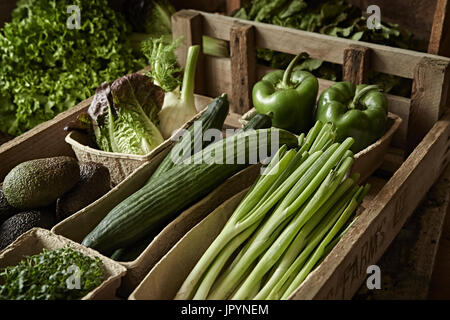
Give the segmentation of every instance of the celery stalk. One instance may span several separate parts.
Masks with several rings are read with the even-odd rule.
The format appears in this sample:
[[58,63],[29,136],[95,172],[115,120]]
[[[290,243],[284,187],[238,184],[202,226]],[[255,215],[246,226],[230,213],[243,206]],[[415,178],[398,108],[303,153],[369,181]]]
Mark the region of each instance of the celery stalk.
[[321,240],[332,227],[341,215],[350,201],[358,191],[358,187],[354,186],[349,193],[340,199],[337,205],[333,206],[329,213],[324,219],[307,238],[308,245],[306,247],[295,260],[281,278],[272,289],[266,299],[279,299],[283,294],[287,288],[286,282],[294,275],[295,275],[302,266]]
[[314,266],[324,253],[326,247],[333,239],[336,235],[342,228],[350,217],[355,211],[361,202],[362,200],[361,194],[362,194],[364,187],[360,187],[357,192],[350,201],[350,202],[345,208],[338,220],[333,227],[321,242],[308,261],[295,278],[283,295],[280,299],[287,299],[304,280],[310,272]]
[[316,213],[300,231],[281,260],[276,265],[273,273],[260,291],[255,297],[255,299],[265,299],[270,292],[286,271],[298,255],[307,244],[306,240],[309,235],[331,209],[341,198],[347,191],[355,185],[356,181],[350,178],[343,182],[332,196]]
[[325,179],[312,197],[299,213],[282,232],[282,233],[272,245],[265,253],[258,264],[247,278],[242,287],[242,289],[237,292],[233,299],[247,299],[249,294],[248,288],[253,287],[253,283],[261,280],[261,279],[278,260],[292,242],[301,227],[303,227],[312,215],[316,213],[319,209],[332,195],[336,190],[341,182],[343,177],[350,168],[353,162],[353,158],[346,158],[342,163],[338,170],[332,170]]
[[210,267],[200,285],[195,294],[193,298],[195,300],[202,300],[206,299],[211,288],[214,282],[227,261],[230,257],[243,242],[249,238],[258,225],[258,223],[249,228],[238,235],[230,242],[226,246],[216,258],[212,265]]
[[[238,222],[242,215],[245,215],[247,210],[251,208],[249,204],[253,203],[254,199],[260,199],[264,194],[264,189],[269,188],[271,183],[276,180],[277,176],[282,174],[283,171],[295,155],[295,152],[288,152],[270,171],[258,184],[250,193],[248,193],[226,224],[223,230],[213,242],[201,258],[182,285],[174,299],[188,299],[194,295],[195,288],[198,286],[198,283],[216,257],[230,240],[253,224],[236,227],[234,220]],[[246,199],[251,199],[247,201]]]
[[[253,245],[248,249],[248,253],[240,260],[224,280],[221,285],[217,290],[221,296],[215,296],[214,299],[221,299],[229,293],[236,283],[254,260],[262,253],[266,241],[277,227],[286,219],[290,217],[305,202],[318,187],[329,171],[336,165],[347,149],[351,146],[353,139],[349,138],[341,145],[335,144],[328,149],[316,160],[311,164],[307,163],[313,158],[313,154],[295,171],[299,171],[304,165],[308,168],[305,173],[294,179],[298,182],[293,186],[286,183],[280,187],[287,187],[290,191],[267,221],[258,232],[258,236],[254,241]],[[301,204],[294,210],[290,210],[286,207],[291,204],[295,198],[296,205]],[[255,212],[255,214],[245,219],[251,221],[258,216],[261,212]],[[242,224],[247,222],[245,221],[239,223]],[[293,174],[290,178],[296,175]],[[299,199],[303,201],[296,201]]]

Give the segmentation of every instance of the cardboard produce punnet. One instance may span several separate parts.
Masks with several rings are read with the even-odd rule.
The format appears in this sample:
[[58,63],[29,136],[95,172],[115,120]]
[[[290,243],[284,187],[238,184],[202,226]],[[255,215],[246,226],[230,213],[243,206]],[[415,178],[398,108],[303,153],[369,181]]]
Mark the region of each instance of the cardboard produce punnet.
[[27,256],[31,256],[41,253],[43,249],[54,250],[66,247],[67,245],[89,257],[97,257],[101,259],[104,275],[104,280],[101,285],[96,288],[81,299],[88,300],[94,299],[99,300],[107,300],[116,299],[116,291],[121,284],[121,280],[126,272],[126,268],[118,263],[102,255],[98,252],[94,250],[81,245],[60,235],[56,235],[49,231],[41,228],[33,228],[19,237],[11,244],[0,252],[0,269],[8,266],[12,266],[16,265]]

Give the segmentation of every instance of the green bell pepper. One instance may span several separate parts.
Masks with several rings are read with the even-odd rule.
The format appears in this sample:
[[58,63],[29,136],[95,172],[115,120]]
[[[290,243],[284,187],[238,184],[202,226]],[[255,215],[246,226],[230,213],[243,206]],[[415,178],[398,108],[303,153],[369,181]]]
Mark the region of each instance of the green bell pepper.
[[360,85],[356,86],[349,82],[344,81],[335,84],[322,92],[317,105],[316,116],[316,120],[320,121],[324,123],[330,122],[334,124],[336,129],[336,138],[338,142],[342,142],[346,137],[353,137],[355,141],[351,149],[355,153],[364,149],[376,141],[384,135],[387,129],[388,102],[385,96],[376,85]]
[[274,71],[267,74],[258,82],[254,85],[252,93],[253,104],[255,108],[259,113],[271,115],[273,126],[296,133],[307,132],[312,127],[314,118],[314,108],[318,91],[318,80],[310,73],[306,71],[298,70],[294,68],[297,62],[302,55],[297,55],[291,62],[285,71],[281,70]]

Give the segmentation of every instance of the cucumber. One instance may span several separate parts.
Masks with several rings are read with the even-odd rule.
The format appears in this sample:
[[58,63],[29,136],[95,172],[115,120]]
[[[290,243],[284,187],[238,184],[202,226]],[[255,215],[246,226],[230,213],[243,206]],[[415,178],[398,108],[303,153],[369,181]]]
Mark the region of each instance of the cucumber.
[[270,128],[272,125],[272,119],[269,115],[257,113],[243,126],[243,130],[245,131],[251,129],[255,129],[255,130],[259,129],[263,129]]
[[[186,162],[179,164],[152,180],[113,208],[105,217],[83,240],[82,244],[109,255],[117,249],[126,247],[152,233],[157,233],[186,208],[198,201],[231,176],[250,165],[249,160],[249,146],[253,144],[257,148],[252,150],[251,156],[255,158],[254,160],[261,161],[261,153],[271,150],[271,136],[278,136],[280,146],[285,144],[289,147],[298,147],[298,141],[295,135],[285,130],[271,128],[245,131],[221,140],[188,158]],[[221,161],[206,161],[211,154],[218,157],[222,153]],[[235,150],[244,151],[245,161],[238,157],[242,153]],[[225,152],[231,148],[233,148],[233,152]]]
[[[200,151],[212,142],[210,141],[204,141],[203,134],[207,129],[216,129],[221,130],[229,111],[229,102],[225,93],[216,98],[209,104],[204,112],[196,121],[201,121],[201,130],[193,130],[196,128],[195,124],[192,124],[174,146],[155,171],[149,180],[150,181],[156,178],[176,165],[172,159],[174,155],[179,154],[184,150],[190,150],[190,156],[197,152],[195,151]],[[195,142],[202,144],[195,146]],[[184,160],[186,157],[180,159]]]

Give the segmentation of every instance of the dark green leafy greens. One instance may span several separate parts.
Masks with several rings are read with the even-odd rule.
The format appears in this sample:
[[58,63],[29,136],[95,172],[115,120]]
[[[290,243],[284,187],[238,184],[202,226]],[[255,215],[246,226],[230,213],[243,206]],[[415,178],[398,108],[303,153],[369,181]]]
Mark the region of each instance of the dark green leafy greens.
[[[292,28],[355,40],[381,44],[401,48],[418,50],[422,49],[409,32],[403,30],[396,24],[381,22],[381,29],[368,29],[367,20],[360,9],[350,4],[345,0],[254,0],[235,12],[233,16],[238,18],[257,21]],[[335,81],[342,81],[341,66],[314,59],[305,59],[300,68],[313,72],[318,77]],[[265,49],[257,49],[257,55],[259,62],[278,69],[285,69],[294,56]],[[404,79],[387,75],[371,74],[370,79],[372,83],[378,84],[387,92],[395,89],[398,94],[406,94],[405,89],[409,84],[404,82]]]
[[158,128],[158,113],[162,106],[164,93],[162,89],[154,85],[149,77],[138,73],[133,73],[115,80],[111,85],[104,83],[98,88],[88,111],[93,123],[94,131],[97,143],[100,149],[110,152],[133,154],[142,155],[148,153],[162,143],[164,140]]
[[144,33],[153,37],[158,38],[164,35],[171,36],[171,17],[176,11],[172,4],[167,0],[128,0],[126,3],[126,16],[137,32]]
[[[138,70],[146,65],[140,53],[133,51],[127,44],[127,38],[132,30],[122,15],[109,8],[106,0],[91,1],[87,0],[20,0],[12,14],[12,21],[6,24],[0,32],[0,131],[14,135],[18,135],[68,109],[92,95],[99,84],[115,79],[124,74]],[[75,5],[80,8],[81,22],[81,29],[67,29],[67,21],[70,16],[67,12],[68,5]]]
[[[0,271],[0,299],[17,300],[72,300],[81,298],[97,287],[103,282],[104,274],[102,267],[102,263],[98,257],[94,258],[89,257],[73,249],[69,247],[54,250],[52,251],[44,249],[42,253],[24,258],[18,265],[7,267]],[[70,276],[80,276],[80,289],[72,288],[66,282]],[[74,265],[78,268],[80,273],[76,275]]]

